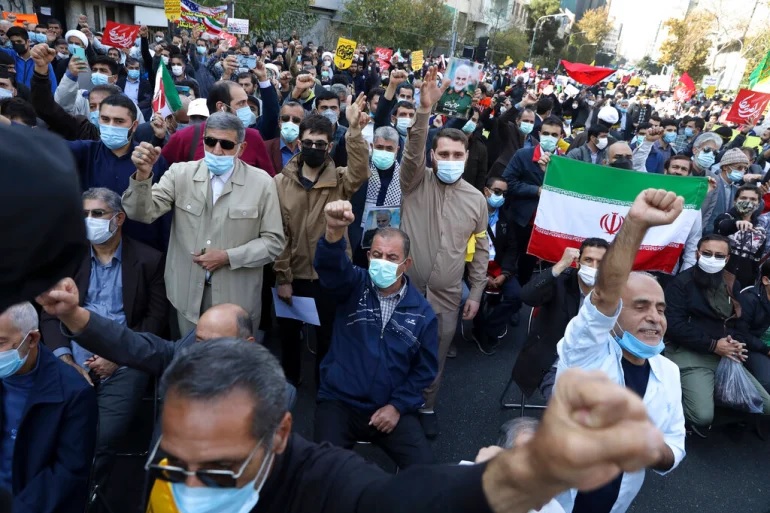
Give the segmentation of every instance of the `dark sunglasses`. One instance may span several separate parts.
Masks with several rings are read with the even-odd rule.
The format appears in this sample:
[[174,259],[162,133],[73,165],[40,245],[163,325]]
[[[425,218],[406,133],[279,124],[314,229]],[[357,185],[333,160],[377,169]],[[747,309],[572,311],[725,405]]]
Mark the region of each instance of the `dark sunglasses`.
[[84,217],[89,217],[89,213],[92,218],[101,218],[105,216],[106,215],[114,213],[111,211],[101,209],[97,209],[87,210],[83,210]]
[[279,119],[283,122],[288,122],[290,121],[298,125],[300,124],[302,120],[300,117],[294,116],[285,115],[281,115]]
[[505,197],[506,196],[508,191],[506,190],[504,191],[500,189],[496,188],[491,188],[493,189],[489,189],[493,192],[493,194]]
[[328,147],[328,142],[322,141],[302,140],[301,143],[304,148],[310,149],[314,147],[317,149],[324,150]]
[[218,143],[223,150],[231,150],[235,147],[237,143],[229,140],[223,139],[218,139],[207,135],[204,139],[204,143],[207,147],[214,148]]
[[196,476],[205,486],[215,488],[236,488],[238,479],[242,476],[245,470],[253,459],[263,442],[259,441],[246,459],[241,465],[238,471],[213,469],[209,470],[205,469],[200,469],[193,472],[183,468],[164,464],[168,461],[166,457],[162,457],[157,463],[151,463],[158,458],[159,449],[161,438],[159,438],[145,466],[145,470],[149,471],[152,478],[166,481],[174,483],[184,483],[189,476]]

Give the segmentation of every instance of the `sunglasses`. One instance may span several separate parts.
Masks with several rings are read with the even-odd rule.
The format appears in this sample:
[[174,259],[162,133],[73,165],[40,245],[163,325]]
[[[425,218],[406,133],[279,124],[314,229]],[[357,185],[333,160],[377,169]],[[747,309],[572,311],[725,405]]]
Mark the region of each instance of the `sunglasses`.
[[322,141],[302,140],[301,143],[304,148],[310,149],[315,147],[316,149],[325,150],[328,146],[328,142]]
[[290,121],[298,125],[300,124],[302,120],[300,117],[287,115],[281,115],[279,119],[283,122],[288,122]]
[[168,461],[167,457],[162,457],[158,463],[152,463],[157,457],[162,436],[159,438],[145,465],[145,470],[148,471],[153,479],[159,479],[174,483],[184,483],[188,477],[194,476],[198,478],[205,486],[213,488],[236,488],[238,479],[242,476],[245,470],[253,459],[262,443],[262,441],[258,442],[254,448],[236,472],[230,470],[210,469],[212,470],[202,469],[194,471],[189,471],[184,468],[163,464]]
[[102,209],[98,209],[86,210],[84,208],[83,213],[85,218],[89,217],[89,215],[94,218],[101,218],[105,216],[113,213],[114,212]]
[[224,139],[218,139],[207,135],[204,139],[204,143],[207,147],[214,148],[218,143],[223,150],[231,150],[238,144],[232,141]]

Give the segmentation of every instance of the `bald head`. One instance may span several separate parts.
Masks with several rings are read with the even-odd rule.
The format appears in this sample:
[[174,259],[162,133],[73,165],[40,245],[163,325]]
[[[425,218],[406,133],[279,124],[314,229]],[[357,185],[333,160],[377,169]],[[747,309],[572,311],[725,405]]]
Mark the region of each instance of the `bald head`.
[[622,141],[618,141],[609,146],[607,150],[607,165],[620,168],[628,169],[632,169],[632,163],[633,153],[628,143]]
[[214,306],[207,310],[200,318],[196,328],[196,341],[204,341],[222,337],[245,339],[243,340],[254,341],[253,330],[253,324],[248,312],[238,305],[226,303]]

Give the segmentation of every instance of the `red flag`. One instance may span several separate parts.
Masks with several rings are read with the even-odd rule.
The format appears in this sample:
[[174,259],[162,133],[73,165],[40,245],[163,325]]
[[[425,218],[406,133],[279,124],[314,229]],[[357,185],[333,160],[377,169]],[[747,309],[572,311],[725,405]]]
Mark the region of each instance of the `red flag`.
[[675,89],[674,94],[674,99],[678,101],[686,101],[690,99],[695,94],[696,90],[695,85],[691,77],[685,71],[679,79],[680,85]]
[[765,110],[770,99],[770,94],[762,93],[741,88],[725,120],[740,124],[745,124],[750,121],[754,123]]
[[594,85],[615,72],[615,70],[608,68],[592,66],[580,63],[572,63],[565,60],[561,60],[561,64],[568,76],[582,84],[590,86]]
[[130,48],[134,45],[139,33],[140,26],[136,25],[129,25],[117,23],[112,21],[108,21],[104,30],[102,40],[102,45],[118,48]]
[[377,47],[375,50],[380,68],[382,70],[386,70],[390,69],[391,65],[390,61],[393,55],[393,50],[388,48]]

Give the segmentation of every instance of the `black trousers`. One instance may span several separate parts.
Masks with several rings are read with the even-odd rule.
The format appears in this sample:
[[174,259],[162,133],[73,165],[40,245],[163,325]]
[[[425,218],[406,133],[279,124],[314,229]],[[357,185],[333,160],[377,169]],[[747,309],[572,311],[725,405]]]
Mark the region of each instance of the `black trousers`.
[[[320,377],[319,370],[320,363],[328,351],[330,344],[336,308],[335,300],[323,292],[317,280],[294,280],[292,284],[293,296],[314,297],[319,316],[320,326],[315,327],[316,339],[316,386]],[[302,322],[292,319],[278,318],[278,324],[280,329],[281,347],[281,362],[287,380],[294,385],[298,385],[301,375],[301,364],[303,343],[301,339]]]
[[104,485],[108,481],[115,459],[117,448],[126,436],[150,382],[150,376],[143,372],[128,368],[119,368],[108,380],[96,384],[99,421],[93,473],[96,483]]
[[394,430],[389,434],[382,433],[368,423],[373,412],[366,412],[356,409],[337,401],[319,401],[316,408],[314,425],[315,429],[314,438],[317,443],[325,441],[350,450],[359,441],[369,442],[380,447],[395,461],[400,469],[416,464],[429,464],[434,462],[432,450],[423,430],[416,413],[402,415]]
[[523,227],[516,224],[514,224],[519,254],[517,265],[517,276],[519,283],[522,287],[528,283],[534,271],[537,262],[537,258],[526,253],[527,249],[532,232],[533,227],[529,225]]

